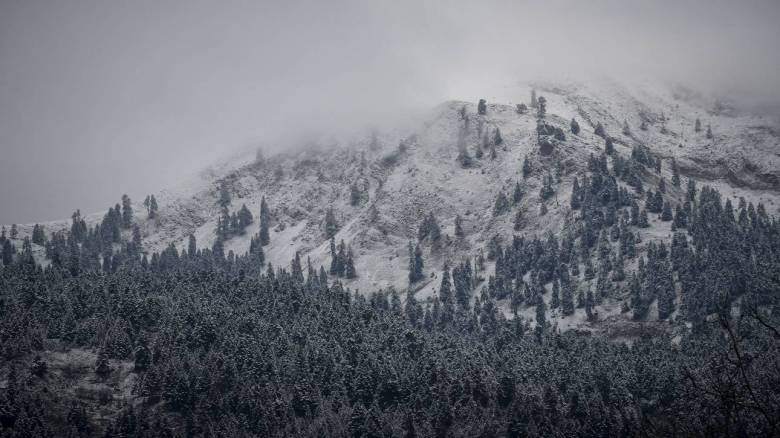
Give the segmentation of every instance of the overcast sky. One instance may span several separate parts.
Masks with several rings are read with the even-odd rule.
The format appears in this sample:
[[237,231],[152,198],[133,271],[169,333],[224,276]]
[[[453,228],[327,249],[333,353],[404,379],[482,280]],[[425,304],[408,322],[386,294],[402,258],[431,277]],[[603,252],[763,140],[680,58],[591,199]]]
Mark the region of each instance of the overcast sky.
[[0,223],[43,221],[68,217],[75,207],[90,212],[107,209],[126,192],[136,199],[170,185],[237,148],[260,143],[271,145],[298,133],[332,128],[347,129],[385,121],[404,111],[430,106],[486,82],[525,79],[562,71],[575,75],[585,70],[604,69],[621,76],[644,70],[707,87],[732,89],[771,100],[780,95],[780,2],[776,1],[521,1],[199,1],[86,1],[0,0]]

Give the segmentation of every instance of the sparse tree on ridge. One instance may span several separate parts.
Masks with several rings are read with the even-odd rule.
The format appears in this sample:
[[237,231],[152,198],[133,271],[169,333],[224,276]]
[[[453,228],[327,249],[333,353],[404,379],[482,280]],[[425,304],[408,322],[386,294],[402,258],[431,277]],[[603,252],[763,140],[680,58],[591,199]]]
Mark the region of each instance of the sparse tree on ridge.
[[133,214],[132,204],[131,200],[128,195],[122,195],[122,224],[123,228],[130,228],[132,224]]
[[541,119],[545,118],[546,114],[546,99],[542,96],[540,96],[537,101],[537,118]]
[[478,105],[478,114],[481,115],[485,115],[487,110],[486,101],[485,99],[480,99]]

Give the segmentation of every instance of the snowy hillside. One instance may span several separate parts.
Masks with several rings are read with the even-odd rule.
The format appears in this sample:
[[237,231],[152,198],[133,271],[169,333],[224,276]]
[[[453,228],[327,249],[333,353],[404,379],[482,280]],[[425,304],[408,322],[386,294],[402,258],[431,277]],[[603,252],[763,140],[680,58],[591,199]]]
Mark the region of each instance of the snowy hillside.
[[[514,104],[530,101],[531,85],[505,89],[508,96],[503,102],[488,102],[486,115],[478,115],[476,102],[448,101],[433,109],[414,131],[378,133],[376,137],[362,133],[352,138],[329,141],[256,160],[254,150],[204,171],[179,187],[158,193],[159,213],[156,219],[147,219],[143,207],[135,200],[135,221],[140,227],[145,252],[159,252],[172,243],[183,250],[191,233],[200,247],[210,247],[215,240],[220,208],[220,187],[226,187],[231,199],[229,210],[235,212],[245,204],[257,218],[263,195],[271,210],[270,244],[264,248],[266,260],[276,266],[287,266],[297,253],[316,267],[330,265],[330,245],[323,226],[326,212],[332,208],[339,226],[335,241],[344,241],[353,251],[358,278],[344,281],[346,286],[364,292],[392,286],[404,291],[408,284],[408,242],[417,242],[417,229],[424,217],[433,212],[442,230],[442,244],[423,243],[425,279],[414,285],[421,300],[437,291],[443,267],[486,253],[488,241],[496,235],[506,245],[514,235],[543,238],[549,231],[558,236],[570,228],[576,216],[569,204],[574,177],[584,174],[589,155],[604,152],[604,140],[593,132],[599,122],[614,139],[617,153],[628,158],[634,146],[641,144],[663,160],[662,175],[668,183],[671,179],[670,159],[675,158],[683,177],[694,177],[702,185],[714,186],[736,203],[739,198],[766,205],[769,214],[777,214],[780,185],[780,138],[768,119],[740,113],[724,104],[681,88],[641,85],[623,86],[606,80],[587,84],[532,84],[538,95],[547,98],[547,123],[564,130],[566,137],[549,156],[541,155],[537,141],[535,110],[519,115]],[[642,247],[652,240],[671,241],[670,223],[651,215],[651,227],[641,230]],[[224,250],[243,255],[259,227],[257,219],[245,232],[226,241]],[[524,196],[507,214],[494,215],[494,204],[501,191],[510,199],[518,182]],[[464,142],[473,163],[467,167],[458,161],[459,134],[465,123],[462,108],[469,118]],[[539,197],[544,177],[555,176],[555,195],[544,203]],[[492,142],[498,128],[503,141],[495,147],[495,158],[489,146],[476,158],[486,132]],[[605,302],[599,310],[601,317],[620,314],[620,301]],[[579,326],[585,320],[580,309],[574,317],[559,320],[560,326]],[[44,224],[47,232],[69,228],[69,221]],[[671,187],[666,197],[680,201],[685,190]],[[461,215],[465,237],[455,237],[455,219]],[[643,186],[656,188],[661,178],[649,174]],[[583,130],[577,135],[572,134],[568,124],[575,117]],[[360,190],[359,203],[351,206],[351,188],[353,184]],[[31,233],[32,226],[19,226],[19,239]],[[516,231],[514,221],[519,209],[522,213],[522,226]],[[522,168],[526,156],[532,172],[524,178]],[[87,217],[89,224],[99,223],[103,213]],[[702,119],[702,131],[694,132],[696,118]],[[707,124],[712,126],[713,138],[706,138]],[[493,272],[488,262],[484,278]],[[542,202],[548,210],[543,216],[540,210]],[[532,320],[533,308],[524,310]],[[624,120],[631,130],[623,133]],[[639,129],[644,119],[647,129]]]

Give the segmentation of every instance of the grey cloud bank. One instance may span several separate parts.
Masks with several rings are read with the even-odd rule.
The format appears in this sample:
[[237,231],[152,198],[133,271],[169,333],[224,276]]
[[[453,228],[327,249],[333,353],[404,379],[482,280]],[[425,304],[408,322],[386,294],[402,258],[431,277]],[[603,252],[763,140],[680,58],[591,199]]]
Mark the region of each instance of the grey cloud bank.
[[169,185],[238,147],[258,143],[272,145],[301,139],[304,134],[333,130],[352,130],[393,121],[399,116],[459,96],[483,83],[602,72],[618,76],[648,73],[771,107],[780,98],[780,57],[778,53],[780,6],[776,1],[725,2],[721,1],[463,2],[315,2],[135,2],[121,3],[76,1],[68,2],[0,2],[0,223],[41,221],[66,217],[76,207],[88,212],[108,208],[125,192],[135,199]]

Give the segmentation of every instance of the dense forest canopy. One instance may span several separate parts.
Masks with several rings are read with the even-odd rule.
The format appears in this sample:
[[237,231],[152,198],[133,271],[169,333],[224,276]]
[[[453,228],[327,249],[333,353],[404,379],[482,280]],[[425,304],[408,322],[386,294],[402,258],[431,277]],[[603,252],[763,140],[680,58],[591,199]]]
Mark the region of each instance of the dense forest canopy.
[[[686,232],[679,232],[670,251],[661,244],[648,250],[648,259],[627,283],[638,309],[655,292],[652,287],[663,281],[681,282],[685,290],[684,310],[690,329],[641,335],[628,345],[576,332],[561,332],[545,317],[546,307],[535,289],[550,282],[562,291],[561,306],[573,306],[571,291],[579,278],[564,267],[592,245],[595,258],[610,259],[608,248],[600,257],[594,222],[585,218],[577,243],[516,239],[509,247],[495,246],[496,273],[474,301],[458,297],[475,282],[468,262],[453,268],[433,303],[418,303],[413,294],[384,289],[365,296],[344,289],[339,281],[296,258],[289,269],[263,268],[257,252],[238,257],[190,245],[191,253],[171,248],[146,260],[130,242],[112,257],[90,257],[90,232],[70,234],[50,249],[53,262],[45,268],[37,265],[26,247],[0,273],[0,348],[4,361],[0,399],[0,430],[4,436],[182,436],[186,435],[255,436],[455,436],[776,435],[780,408],[779,345],[777,311],[779,230],[777,221],[751,205],[734,209],[712,189],[692,190]],[[103,416],[58,388],[67,377],[47,370],[45,350],[86,349],[97,353],[90,379],[109,382],[124,364],[132,364],[132,394],[113,415]],[[588,194],[616,188],[601,180],[595,159],[592,174],[575,195],[586,215],[618,205],[629,213],[631,202],[606,195],[592,199]],[[520,316],[506,318],[496,304],[505,295],[518,295],[516,305],[535,305],[539,323],[532,326]],[[522,274],[532,273],[532,282],[525,285]]]

